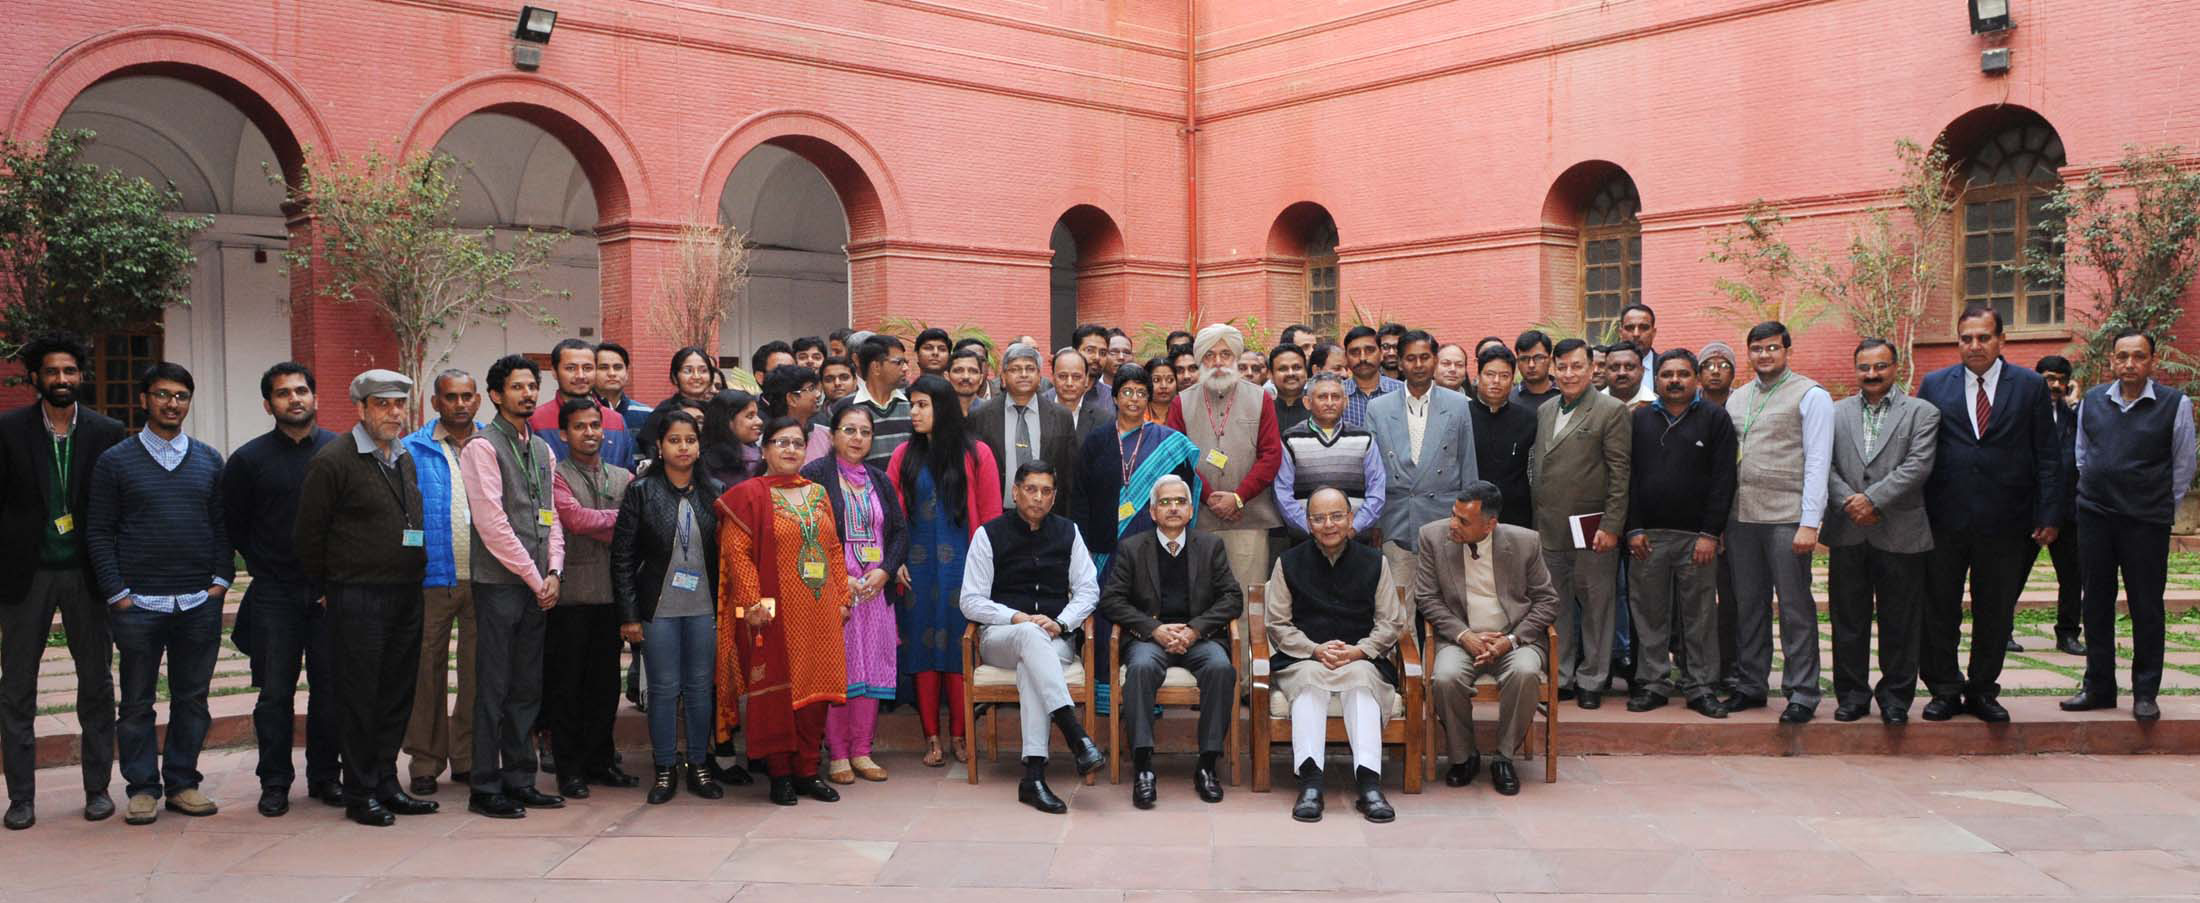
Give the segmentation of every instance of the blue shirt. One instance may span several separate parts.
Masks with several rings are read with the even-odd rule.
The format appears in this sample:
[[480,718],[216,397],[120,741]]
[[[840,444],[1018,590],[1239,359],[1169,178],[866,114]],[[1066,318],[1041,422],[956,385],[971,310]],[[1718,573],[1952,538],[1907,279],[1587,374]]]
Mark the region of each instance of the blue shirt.
[[189,450],[190,441],[187,435],[179,429],[174,439],[162,439],[149,427],[138,430],[138,437],[141,443],[164,470],[173,472],[181,463]]
[[1365,413],[1368,403],[1375,398],[1404,389],[1405,385],[1403,381],[1386,376],[1379,376],[1378,388],[1372,393],[1363,392],[1355,380],[1349,379],[1345,382],[1349,390],[1346,399],[1346,406],[1341,420],[1344,425],[1356,428],[1366,428]]

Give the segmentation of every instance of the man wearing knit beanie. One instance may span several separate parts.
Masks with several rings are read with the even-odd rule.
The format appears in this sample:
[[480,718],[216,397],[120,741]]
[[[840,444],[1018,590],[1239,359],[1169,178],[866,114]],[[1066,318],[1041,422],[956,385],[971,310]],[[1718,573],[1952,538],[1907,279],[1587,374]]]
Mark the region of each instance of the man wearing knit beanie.
[[1732,390],[1737,359],[1731,347],[1722,341],[1711,341],[1698,353],[1699,369],[1699,389],[1705,400],[1723,407]]

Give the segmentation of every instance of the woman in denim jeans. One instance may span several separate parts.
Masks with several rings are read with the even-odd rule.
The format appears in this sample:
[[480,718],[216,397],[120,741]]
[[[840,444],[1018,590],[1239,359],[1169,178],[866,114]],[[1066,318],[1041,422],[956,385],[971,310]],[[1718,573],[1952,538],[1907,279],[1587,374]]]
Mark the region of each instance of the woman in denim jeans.
[[[656,775],[646,797],[654,805],[671,800],[683,778],[691,792],[708,800],[722,797],[723,789],[704,766],[710,749],[716,644],[717,520],[711,504],[724,487],[696,465],[701,453],[701,423],[686,411],[659,418],[651,438],[659,456],[650,471],[632,482],[622,498],[611,549],[614,599],[623,611],[622,635],[627,641],[643,643],[648,672],[648,719]],[[680,754],[679,735],[685,724],[686,755]]]

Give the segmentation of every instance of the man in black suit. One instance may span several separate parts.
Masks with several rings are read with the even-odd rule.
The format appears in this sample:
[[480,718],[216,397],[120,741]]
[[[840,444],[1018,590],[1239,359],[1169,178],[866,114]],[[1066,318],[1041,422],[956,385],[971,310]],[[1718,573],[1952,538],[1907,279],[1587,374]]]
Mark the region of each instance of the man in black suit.
[[1243,599],[1221,540],[1212,534],[1187,530],[1192,510],[1191,489],[1182,478],[1172,474],[1157,480],[1150,505],[1157,528],[1129,536],[1118,545],[1099,604],[1101,613],[1121,630],[1124,676],[1118,704],[1129,733],[1134,762],[1133,803],[1141,809],[1154,806],[1157,782],[1152,769],[1154,699],[1171,666],[1192,672],[1200,688],[1199,759],[1193,783],[1202,801],[1218,803],[1224,795],[1215,773],[1236,708],[1237,675],[1228,650],[1229,626],[1243,612]]
[[114,756],[116,702],[111,674],[112,644],[106,608],[94,593],[82,522],[94,461],[126,436],[124,425],[78,403],[83,377],[91,362],[89,349],[72,336],[48,336],[29,343],[19,357],[40,400],[0,416],[0,668],[0,746],[10,801],[3,824],[11,830],[34,825],[36,748],[33,730],[40,662],[57,609],[60,613],[75,671],[86,820],[103,820],[115,811],[108,790]]
[[1070,516],[1071,485],[1080,439],[1069,409],[1040,397],[1040,353],[1036,347],[1018,342],[1004,351],[1001,369],[1003,392],[972,407],[966,421],[977,437],[988,446],[1001,470],[1002,499],[1013,497],[1013,476],[1024,461],[1035,459],[1047,461],[1063,484],[1057,489],[1052,514]]
[[[2017,600],[2040,546],[2053,544],[2063,520],[2064,463],[2050,398],[2041,376],[2002,361],[2003,322],[1993,308],[1974,304],[1959,317],[1957,333],[1962,362],[1925,376],[1917,395],[1940,411],[1936,463],[1924,491],[1935,545],[1928,564],[1927,597],[1919,657],[1920,673],[1932,697],[1921,714],[1928,721],[1944,721],[1963,711],[1994,724],[2009,721],[2008,712],[1996,699]],[[1970,584],[1973,627],[1967,675],[1957,658],[1966,582]]]
[[2061,355],[2045,355],[2034,366],[2048,387],[2063,457],[2064,491],[2064,517],[2054,541],[2046,547],[2058,580],[2058,601],[2055,625],[2056,648],[2066,654],[2082,657],[2087,654],[2081,637],[2082,619],[2082,571],[2079,558],[2076,526],[2077,508],[2077,479],[2075,449],[2077,434],[2077,404],[2079,397],[2071,363]]

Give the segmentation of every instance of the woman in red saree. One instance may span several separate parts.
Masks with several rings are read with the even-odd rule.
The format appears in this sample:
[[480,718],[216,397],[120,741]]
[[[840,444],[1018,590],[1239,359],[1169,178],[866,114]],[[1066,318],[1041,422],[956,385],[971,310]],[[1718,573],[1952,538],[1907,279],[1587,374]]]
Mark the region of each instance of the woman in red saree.
[[851,599],[848,581],[836,567],[844,553],[824,488],[798,475],[808,441],[803,424],[782,416],[765,427],[763,455],[766,472],[725,492],[717,502],[722,577],[718,602],[717,740],[726,740],[740,720],[741,702],[747,703],[747,754],[766,763],[773,803],[793,806],[801,795],[829,803],[840,797],[817,775],[828,707],[845,702],[847,687],[843,627]]

